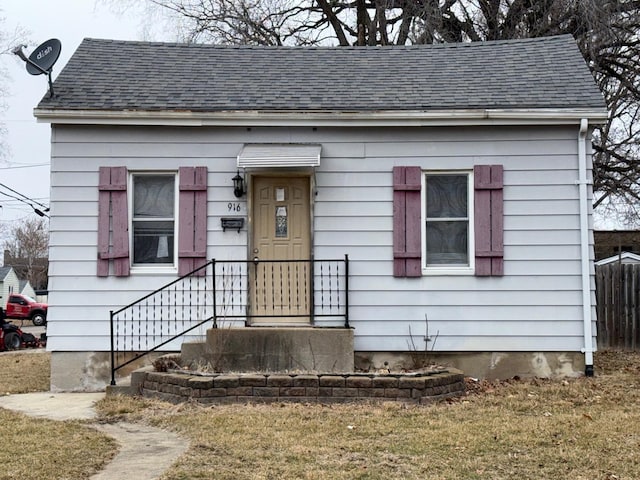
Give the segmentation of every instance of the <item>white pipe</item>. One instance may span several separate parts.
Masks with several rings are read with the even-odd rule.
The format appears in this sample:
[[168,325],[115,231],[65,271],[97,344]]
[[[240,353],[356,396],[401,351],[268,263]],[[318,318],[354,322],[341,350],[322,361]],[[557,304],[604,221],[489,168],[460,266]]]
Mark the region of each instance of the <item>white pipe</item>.
[[590,259],[589,242],[589,216],[587,190],[588,181],[587,176],[586,138],[588,130],[588,119],[581,119],[578,137],[578,159],[579,177],[578,181],[579,189],[580,217],[581,259],[582,287],[584,348],[581,350],[585,356],[585,373],[588,377],[593,375],[593,354],[594,350],[592,334],[591,299]]

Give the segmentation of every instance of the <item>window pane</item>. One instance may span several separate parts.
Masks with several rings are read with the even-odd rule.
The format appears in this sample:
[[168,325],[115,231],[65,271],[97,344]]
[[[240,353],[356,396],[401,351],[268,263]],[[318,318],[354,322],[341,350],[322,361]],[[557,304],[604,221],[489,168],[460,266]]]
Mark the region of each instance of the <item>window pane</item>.
[[434,222],[427,222],[426,227],[426,235],[427,265],[451,264],[462,265],[468,265],[468,223],[465,221],[438,221]]
[[139,175],[134,177],[134,217],[158,217],[173,218],[174,214],[174,175]]
[[283,238],[287,237],[288,233],[287,210],[287,206],[276,206],[275,227],[275,238]]
[[426,196],[427,218],[467,218],[467,193],[468,179],[467,175],[428,175],[426,182]]
[[133,221],[133,259],[134,263],[165,263],[172,264],[174,252],[174,223],[171,221]]

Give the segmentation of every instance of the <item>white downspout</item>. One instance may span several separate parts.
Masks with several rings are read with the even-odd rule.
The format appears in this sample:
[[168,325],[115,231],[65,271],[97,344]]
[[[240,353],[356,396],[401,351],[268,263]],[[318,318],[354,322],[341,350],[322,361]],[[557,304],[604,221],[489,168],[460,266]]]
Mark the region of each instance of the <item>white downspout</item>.
[[581,119],[578,137],[578,159],[579,177],[578,181],[579,189],[580,217],[581,259],[582,289],[584,348],[580,349],[585,356],[585,376],[593,376],[594,372],[593,363],[593,351],[594,353],[592,334],[591,301],[590,263],[589,246],[589,223],[588,208],[587,185],[590,183],[587,178],[587,168],[586,139],[588,128],[588,119]]

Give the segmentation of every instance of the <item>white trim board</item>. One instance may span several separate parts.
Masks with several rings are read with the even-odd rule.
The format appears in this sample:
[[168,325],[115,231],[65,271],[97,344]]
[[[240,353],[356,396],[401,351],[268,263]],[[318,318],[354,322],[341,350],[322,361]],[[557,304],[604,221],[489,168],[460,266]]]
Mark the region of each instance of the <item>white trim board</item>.
[[595,265],[604,265],[616,263],[620,262],[626,264],[640,263],[640,255],[635,254],[630,252],[622,252],[621,254],[608,257],[595,262]]
[[42,123],[134,125],[202,126],[443,126],[466,125],[534,125],[580,124],[581,119],[586,118],[590,124],[604,123],[608,114],[605,110],[566,109],[517,109],[513,110],[479,109],[423,111],[389,111],[367,112],[317,111],[229,111],[225,112],[145,111],[107,111],[43,109],[34,109],[34,116]]

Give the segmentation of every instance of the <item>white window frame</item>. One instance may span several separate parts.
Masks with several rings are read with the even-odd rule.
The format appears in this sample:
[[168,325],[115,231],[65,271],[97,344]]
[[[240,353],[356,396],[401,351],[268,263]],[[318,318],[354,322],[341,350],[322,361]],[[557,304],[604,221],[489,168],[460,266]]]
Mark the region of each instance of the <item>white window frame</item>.
[[[475,275],[475,244],[474,221],[474,185],[473,170],[463,170],[422,170],[421,181],[421,222],[422,272],[424,276],[433,275]],[[436,175],[467,175],[467,197],[468,244],[468,255],[469,265],[427,265],[426,209],[427,183],[427,176],[433,176]]]
[[[142,274],[168,274],[172,275],[177,274],[178,266],[179,202],[179,175],[177,170],[145,170],[143,171],[129,171],[128,184],[128,214],[130,265],[131,273]],[[145,176],[150,176],[152,175],[165,175],[174,177],[174,215],[173,219],[174,225],[174,238],[173,259],[173,263],[156,263],[138,264],[134,263],[134,231],[133,227],[134,219],[134,177]]]

